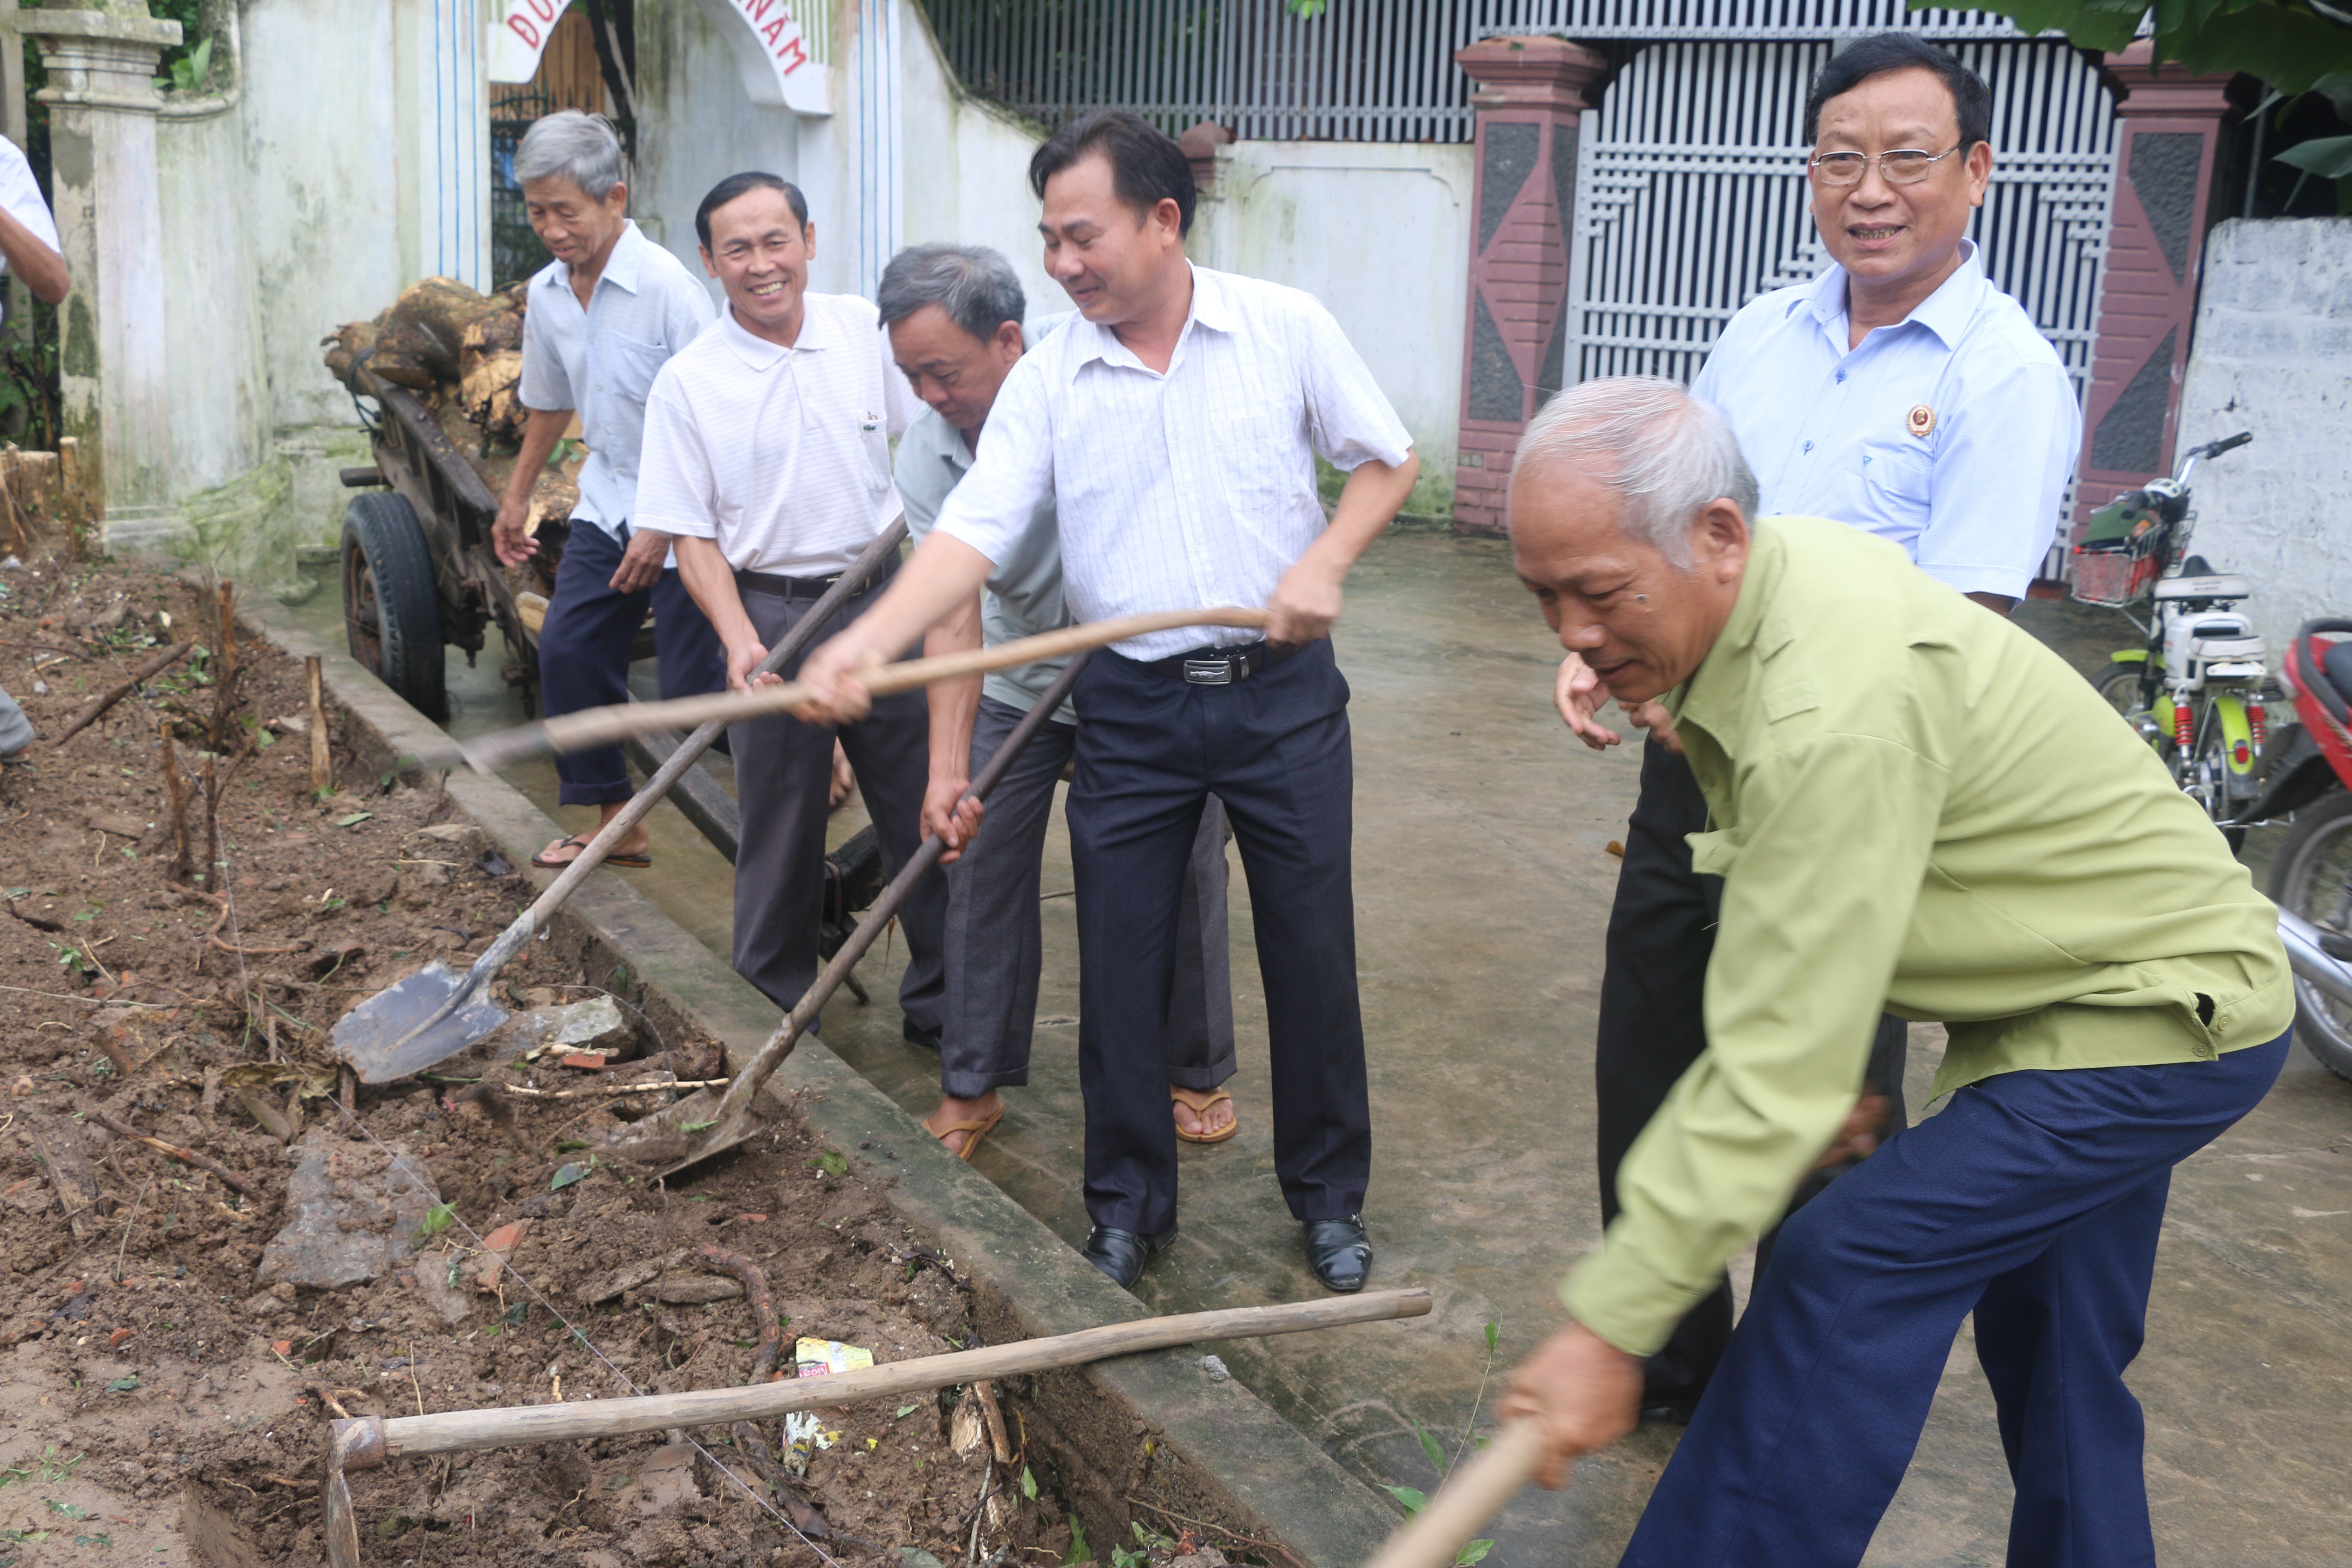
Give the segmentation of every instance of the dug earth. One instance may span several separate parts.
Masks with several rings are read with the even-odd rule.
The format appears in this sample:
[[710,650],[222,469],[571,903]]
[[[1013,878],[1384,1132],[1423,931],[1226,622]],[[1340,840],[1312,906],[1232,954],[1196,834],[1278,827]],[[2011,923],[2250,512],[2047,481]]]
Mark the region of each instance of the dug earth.
[[[534,893],[428,773],[374,771],[336,708],[312,709],[302,666],[221,616],[218,591],[197,574],[132,563],[50,561],[0,569],[0,679],[40,732],[0,785],[0,1561],[244,1564],[322,1562],[323,1438],[336,1415],[404,1415],[726,1386],[795,1371],[795,1341],[817,1340],[887,1363],[974,1345],[970,1285],[861,1178],[789,1115],[745,1148],[669,1182],[585,1153],[591,1135],[669,1101],[664,1084],[722,1071],[723,1052],[675,1025],[657,1032],[622,974],[588,975],[552,945],[521,958],[500,984],[508,1005],[589,1017],[596,1050],[562,1058],[492,1040],[425,1078],[366,1089],[343,1079],[326,1050],[329,1028],[352,1004],[435,956],[462,968]],[[814,1419],[420,1458],[352,1476],[363,1558],[389,1564],[522,1564],[1080,1563],[1095,1555],[1068,1516],[1062,1459],[1026,1440],[1021,1379],[1002,1386],[829,1409]],[[1118,1559],[1220,1568],[1188,1535],[1118,1543]],[[58,745],[74,721],[182,642],[192,646]],[[327,787],[314,783],[311,729],[325,724]]]

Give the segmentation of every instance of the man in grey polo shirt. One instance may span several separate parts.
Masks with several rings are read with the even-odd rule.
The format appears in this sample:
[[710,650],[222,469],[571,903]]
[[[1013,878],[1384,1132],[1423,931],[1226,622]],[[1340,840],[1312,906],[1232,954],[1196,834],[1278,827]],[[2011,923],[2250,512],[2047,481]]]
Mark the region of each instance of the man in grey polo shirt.
[[[970,782],[1054,681],[1065,662],[1053,659],[929,689],[931,746],[923,827],[946,838],[950,855],[941,1103],[925,1126],[966,1160],[1005,1113],[999,1088],[1025,1084],[1041,966],[1040,865],[1055,788],[1075,751],[1077,718],[1068,706],[1044,725],[995,789],[984,813],[990,831],[978,837],[982,808],[963,799]],[[877,300],[898,364],[929,408],[899,441],[893,475],[914,539],[926,535],[948,494],[966,473],[997,389],[1024,350],[1025,296],[1009,263],[986,247],[928,245],[900,252],[882,275]],[[1178,918],[1177,964],[1165,1035],[1177,1136],[1192,1142],[1223,1142],[1238,1130],[1231,1098],[1221,1087],[1236,1069],[1229,973],[1224,812],[1212,796],[1196,834]],[[1050,497],[1036,509],[1023,543],[994,569],[985,589],[927,635],[925,653],[936,656],[1013,640],[1073,624],[1064,602],[1055,506]]]

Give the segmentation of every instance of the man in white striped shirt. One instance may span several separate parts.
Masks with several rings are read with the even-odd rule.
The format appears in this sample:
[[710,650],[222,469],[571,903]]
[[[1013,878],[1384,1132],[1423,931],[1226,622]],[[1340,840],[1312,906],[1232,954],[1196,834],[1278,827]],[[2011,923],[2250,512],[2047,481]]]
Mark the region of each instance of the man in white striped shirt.
[[[874,305],[861,299],[805,290],[816,236],[800,191],[772,174],[730,175],[705,197],[696,219],[705,266],[721,280],[728,304],[715,325],[667,363],[647,398],[638,510],[645,525],[675,535],[680,575],[724,643],[730,689],[744,689],[756,666],[901,510],[890,479],[888,443],[922,410],[885,347]],[[793,1007],[817,975],[833,738],[821,727],[782,717],[735,723],[729,731],[743,818],[735,872],[733,966],[782,1007]],[[891,872],[915,853],[928,773],[929,725],[925,697],[918,690],[884,699],[840,733]],[[924,877],[900,911],[910,959],[899,992],[907,1038],[936,1047],[942,1015],[944,879]],[[847,605],[854,615],[888,570]]]
[[[1176,1136],[1167,1109],[1164,1036],[1176,913],[1189,849],[1208,795],[1223,801],[1247,871],[1269,1018],[1276,1169],[1316,1276],[1335,1291],[1360,1289],[1372,1258],[1360,1215],[1371,1152],[1350,886],[1351,762],[1344,682],[1327,640],[1347,571],[1406,500],[1419,469],[1407,432],[1328,311],[1302,292],[1192,266],[1181,247],[1196,205],[1189,163],[1174,142],[1131,114],[1107,111],[1065,125],[1032,161],[1047,266],[1083,315],[1026,354],[1003,381],[970,473],[947,499],[932,533],[876,607],[805,663],[819,714],[856,715],[868,698],[854,678],[966,603],[1016,545],[1041,501],[1056,502],[1067,602],[1087,621],[1144,611],[1263,605],[1270,615],[1264,642],[1226,627],[1136,637],[1093,656],[1076,687],[1076,773],[1066,807],[1077,879],[1089,1261],[1128,1288],[1176,1231]],[[1350,475],[1328,523],[1315,489],[1318,452]]]

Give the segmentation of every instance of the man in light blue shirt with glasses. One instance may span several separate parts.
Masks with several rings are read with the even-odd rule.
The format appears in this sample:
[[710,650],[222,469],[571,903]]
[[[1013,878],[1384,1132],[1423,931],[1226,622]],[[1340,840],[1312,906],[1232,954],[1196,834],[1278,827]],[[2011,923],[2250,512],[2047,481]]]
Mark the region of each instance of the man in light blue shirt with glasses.
[[[2053,541],[2081,436],[2079,402],[2064,365],[2021,308],[1990,281],[1965,230],[1992,176],[1990,93],[1981,79],[1948,54],[1906,34],[1863,38],[1832,57],[1813,83],[1804,114],[1812,217],[1834,263],[1813,280],[1748,302],[1720,336],[1691,391],[1723,412],[1760,485],[1759,515],[1811,515],[1844,522],[1901,543],[1927,574],[2003,616],[2024,595]],[[1650,733],[1610,926],[1596,1049],[1600,1173],[1604,1221],[1616,1216],[1616,1169],[1670,1089],[1706,1047],[1701,1004],[1722,879],[1694,873],[1686,835],[1706,828],[1707,806],[1656,703],[1643,703],[1628,718]],[[1733,1306],[1727,1285],[1696,1306],[1645,1371],[1644,1412],[1686,1420],[1730,1336]],[[1903,1127],[1904,1025],[1887,1017],[1872,1046],[1863,1115],[1889,1133]],[[1618,742],[1595,719],[1605,692],[1574,654],[1560,668],[1558,705],[1572,731],[1595,748]]]

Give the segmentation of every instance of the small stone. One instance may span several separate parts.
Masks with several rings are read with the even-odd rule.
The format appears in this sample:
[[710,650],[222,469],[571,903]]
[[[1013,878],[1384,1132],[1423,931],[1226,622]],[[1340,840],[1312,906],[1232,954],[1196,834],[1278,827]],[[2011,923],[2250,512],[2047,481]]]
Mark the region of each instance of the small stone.
[[599,1053],[616,1058],[627,1055],[635,1040],[634,1031],[616,1003],[610,996],[598,996],[563,1006],[538,1008],[515,1019],[509,1037],[520,1044],[516,1053],[543,1054]]
[[1229,1380],[1231,1376],[1229,1370],[1218,1356],[1213,1354],[1202,1357],[1199,1363],[1212,1383],[1222,1383]]
[[243,1304],[243,1311],[249,1316],[265,1320],[289,1310],[288,1304],[276,1296],[272,1290],[263,1290],[247,1299]]

